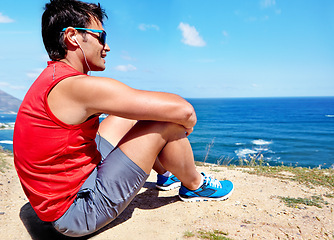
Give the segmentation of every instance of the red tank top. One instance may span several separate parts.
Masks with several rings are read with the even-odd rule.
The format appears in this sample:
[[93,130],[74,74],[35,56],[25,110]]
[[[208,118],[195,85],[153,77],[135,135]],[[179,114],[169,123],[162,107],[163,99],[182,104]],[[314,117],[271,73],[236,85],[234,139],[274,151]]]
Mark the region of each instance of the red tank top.
[[98,116],[93,117],[81,124],[75,125],[69,125],[64,123],[55,117],[48,106],[47,99],[49,93],[55,85],[66,78],[77,75],[84,75],[65,63],[59,62],[48,62],[48,66],[41,74],[33,84],[27,93],[18,112],[15,124],[13,141],[14,159],[15,166],[22,185],[23,189],[35,211],[41,220],[46,221],[52,221],[56,220],[63,215],[73,202],[79,189],[92,171],[100,161],[101,156],[96,147],[95,139],[99,124],[99,120]]

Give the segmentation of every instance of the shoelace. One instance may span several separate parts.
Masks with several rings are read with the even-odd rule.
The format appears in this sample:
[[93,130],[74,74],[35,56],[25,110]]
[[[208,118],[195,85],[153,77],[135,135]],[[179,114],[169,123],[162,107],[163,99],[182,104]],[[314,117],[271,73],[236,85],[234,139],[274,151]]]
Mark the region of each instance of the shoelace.
[[219,180],[215,179],[210,178],[212,177],[204,176],[204,178],[205,184],[206,184],[213,187],[218,188],[222,188],[222,186]]

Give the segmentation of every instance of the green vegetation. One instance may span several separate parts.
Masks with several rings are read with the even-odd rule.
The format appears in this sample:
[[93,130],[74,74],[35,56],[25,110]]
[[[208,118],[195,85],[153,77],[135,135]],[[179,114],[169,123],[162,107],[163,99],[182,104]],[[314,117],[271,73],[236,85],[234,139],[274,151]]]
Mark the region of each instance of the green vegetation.
[[323,195],[325,196],[324,197],[330,198],[334,198],[334,194],[327,193]]
[[11,154],[10,152],[3,150],[3,149],[0,145],[0,172],[4,173],[5,169],[9,169],[9,166],[7,162],[6,161],[5,156],[6,158],[5,154]]
[[208,231],[200,230],[196,232],[198,233],[194,233],[190,231],[186,231],[184,234],[184,237],[190,238],[191,237],[196,237],[201,239],[218,240],[231,240],[230,238],[226,237],[229,234],[219,230]]
[[296,181],[303,184],[307,185],[308,187],[319,186],[329,187],[327,188],[334,190],[334,169],[320,169],[314,168],[314,169],[299,167],[277,166],[257,166],[245,171],[249,173],[264,176],[290,180]]
[[184,233],[184,237],[188,237],[186,238],[190,237],[194,237],[196,235],[191,231],[187,231]]
[[2,172],[2,174],[5,170],[6,169],[8,168],[8,164],[7,163],[2,155],[0,155],[0,172]]
[[[230,168],[238,168],[250,174],[254,174],[259,176],[263,176],[277,178],[285,180],[292,180],[304,184],[312,189],[315,186],[322,186],[327,187],[331,190],[334,190],[334,168],[325,169],[300,167],[284,166],[285,165],[277,166],[269,166],[269,164],[264,162],[261,155],[256,156],[250,156],[249,159],[251,160],[241,159],[239,161],[239,165],[212,164],[208,164],[203,162],[196,162],[196,166],[212,166],[211,171],[216,172],[223,171],[215,166],[224,166]],[[334,196],[334,192],[333,194],[328,194],[328,197]]]
[[329,205],[328,204],[321,196],[313,196],[310,198],[303,198],[297,197],[299,198],[281,197],[277,197],[280,199],[289,207],[297,207],[301,204],[309,206],[315,206],[319,208],[322,208],[323,204],[325,205]]
[[[240,158],[239,161],[239,166],[245,166],[249,167],[262,166],[265,164],[265,162],[261,153],[257,153],[259,154],[253,154],[248,155],[247,159]],[[267,162],[266,165],[269,166],[269,165]]]

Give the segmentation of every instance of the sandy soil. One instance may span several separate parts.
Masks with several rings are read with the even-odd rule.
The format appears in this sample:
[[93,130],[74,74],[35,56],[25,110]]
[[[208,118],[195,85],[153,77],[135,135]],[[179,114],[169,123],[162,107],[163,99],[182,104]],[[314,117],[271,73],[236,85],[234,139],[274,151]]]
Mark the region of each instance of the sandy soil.
[[[310,197],[316,195],[333,194],[333,190],[322,187],[311,188],[292,181],[251,175],[239,169],[229,169],[222,167],[205,166],[207,167],[198,167],[198,170],[213,174],[219,179],[227,178],[234,182],[235,190],[232,196],[226,201],[216,202],[184,203],[177,198],[178,190],[172,190],[167,192],[157,191],[155,187],[156,175],[153,171],[144,187],[127,209],[113,222],[95,234],[84,239],[102,240],[107,239],[162,239],[166,240],[173,239],[199,239],[199,231],[212,231],[217,230],[227,233],[227,237],[231,239],[333,239],[334,229],[334,199],[323,197],[328,203],[321,208],[301,205],[296,208],[287,207],[278,197]],[[51,225],[39,220],[30,205],[22,190],[12,163],[12,156],[6,156],[4,160],[10,163],[10,167],[0,174],[0,239],[8,239],[13,240],[20,239],[71,239],[62,236],[52,229]],[[185,232],[192,232],[196,236],[190,237],[185,237]]]

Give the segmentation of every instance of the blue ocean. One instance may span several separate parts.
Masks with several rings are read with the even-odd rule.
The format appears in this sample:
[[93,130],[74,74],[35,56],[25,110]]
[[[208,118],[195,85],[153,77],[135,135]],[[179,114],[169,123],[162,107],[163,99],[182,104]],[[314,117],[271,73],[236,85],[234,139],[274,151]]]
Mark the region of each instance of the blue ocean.
[[[263,160],[270,165],[280,165],[330,168],[334,168],[334,97],[296,97],[294,98],[262,98],[218,99],[188,99],[193,105],[196,111],[198,120],[193,132],[189,137],[194,152],[195,160],[210,163],[222,163],[239,164],[241,159],[249,159],[254,156]],[[16,115],[1,114],[0,119],[0,145],[5,149],[12,150],[12,143],[13,127]]]

